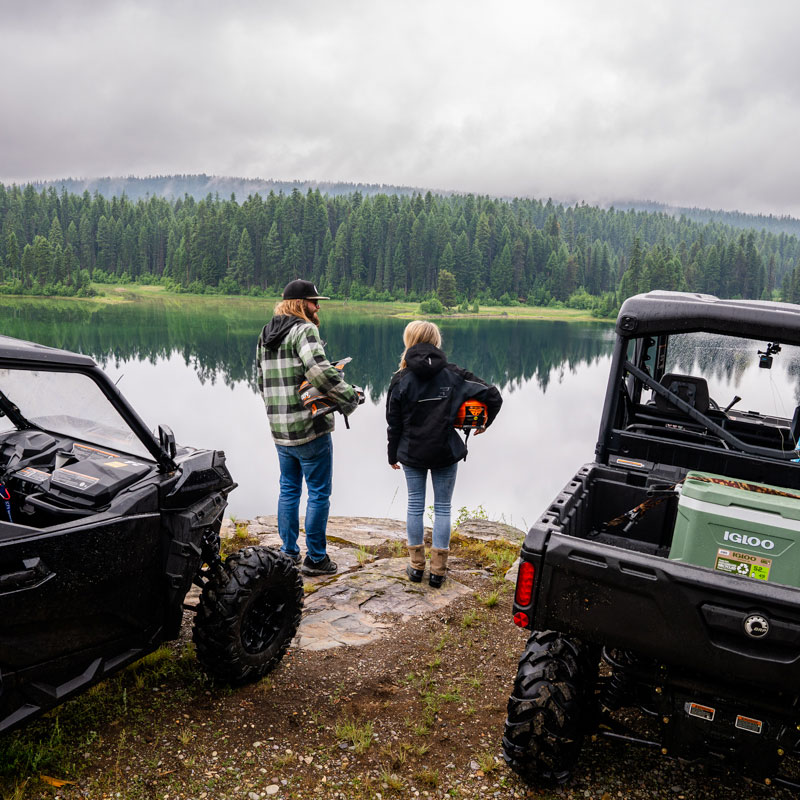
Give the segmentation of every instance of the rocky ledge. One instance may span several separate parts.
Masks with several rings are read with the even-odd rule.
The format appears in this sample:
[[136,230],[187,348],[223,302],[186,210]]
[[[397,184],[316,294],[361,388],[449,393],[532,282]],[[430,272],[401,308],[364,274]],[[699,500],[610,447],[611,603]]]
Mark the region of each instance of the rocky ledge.
[[[432,589],[427,582],[413,583],[406,578],[405,523],[396,520],[361,517],[330,517],[328,524],[328,554],[339,566],[339,572],[333,576],[304,577],[306,595],[303,616],[294,645],[302,650],[324,650],[338,647],[368,644],[384,636],[393,626],[386,622],[388,613],[402,622],[440,609],[471,591],[459,581],[459,574],[471,568],[457,558],[451,558],[447,579],[441,589]],[[260,516],[252,520],[224,520],[221,531],[222,539],[238,538],[277,549],[281,545],[275,516]],[[525,532],[504,524],[472,518],[460,524],[455,531],[461,536],[486,542],[498,539],[521,543]],[[506,579],[516,581],[516,564],[507,572]],[[189,604],[197,602],[200,593],[196,591],[186,599]],[[392,556],[380,558],[373,554],[375,550],[391,552]],[[426,537],[429,542],[430,530],[426,528]]]

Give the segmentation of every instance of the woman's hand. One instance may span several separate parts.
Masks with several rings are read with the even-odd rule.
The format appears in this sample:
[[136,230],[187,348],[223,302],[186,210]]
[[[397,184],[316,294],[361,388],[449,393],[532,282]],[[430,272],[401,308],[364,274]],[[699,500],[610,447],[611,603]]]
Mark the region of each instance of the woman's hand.
[[393,470],[398,470],[401,468],[399,464],[395,463],[390,465]]

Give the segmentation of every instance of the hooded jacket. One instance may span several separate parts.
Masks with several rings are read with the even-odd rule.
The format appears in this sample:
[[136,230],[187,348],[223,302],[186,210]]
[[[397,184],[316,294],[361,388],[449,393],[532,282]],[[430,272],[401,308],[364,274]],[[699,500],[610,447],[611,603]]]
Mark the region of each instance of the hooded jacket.
[[333,400],[343,414],[350,414],[358,405],[358,398],[352,386],[343,380],[339,371],[328,360],[315,325],[299,317],[291,315],[275,315],[263,329],[257,343],[257,384],[265,404],[273,440],[279,445],[290,446],[304,444],[334,429],[333,413],[313,419],[311,412],[303,406],[299,393],[300,384],[307,379],[311,384]]
[[406,358],[407,368],[398,371],[393,377],[388,391],[386,408],[389,464],[399,463],[416,468],[438,468],[448,466],[464,458],[467,452],[465,441],[454,427],[456,413],[463,402],[469,399],[476,399],[486,403],[488,410],[487,428],[493,421],[502,406],[502,399],[496,387],[490,386],[469,372],[447,361],[444,352],[430,344],[420,344],[407,349]]

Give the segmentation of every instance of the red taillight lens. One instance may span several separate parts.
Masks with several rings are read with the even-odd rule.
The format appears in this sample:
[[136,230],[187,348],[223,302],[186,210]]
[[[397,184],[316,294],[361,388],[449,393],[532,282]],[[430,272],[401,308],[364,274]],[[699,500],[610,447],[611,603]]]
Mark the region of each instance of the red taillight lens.
[[514,615],[513,620],[514,624],[522,628],[526,628],[529,623],[529,619],[527,614],[523,612],[518,612]]
[[515,598],[515,603],[519,606],[527,606],[531,604],[535,579],[535,570],[534,565],[530,562],[522,561],[520,565],[518,574]]

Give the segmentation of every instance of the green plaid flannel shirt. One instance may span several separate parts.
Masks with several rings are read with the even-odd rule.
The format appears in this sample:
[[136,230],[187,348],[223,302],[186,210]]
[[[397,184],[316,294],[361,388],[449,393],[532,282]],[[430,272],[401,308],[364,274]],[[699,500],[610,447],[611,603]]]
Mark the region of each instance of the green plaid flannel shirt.
[[304,408],[299,398],[299,388],[304,379],[333,399],[344,414],[350,414],[358,405],[357,395],[351,385],[342,380],[340,373],[327,359],[315,325],[302,321],[289,331],[277,350],[271,350],[264,345],[264,330],[259,338],[257,348],[257,384],[265,404],[272,436],[276,444],[292,446],[304,444],[334,429],[334,413],[312,419],[311,412]]

